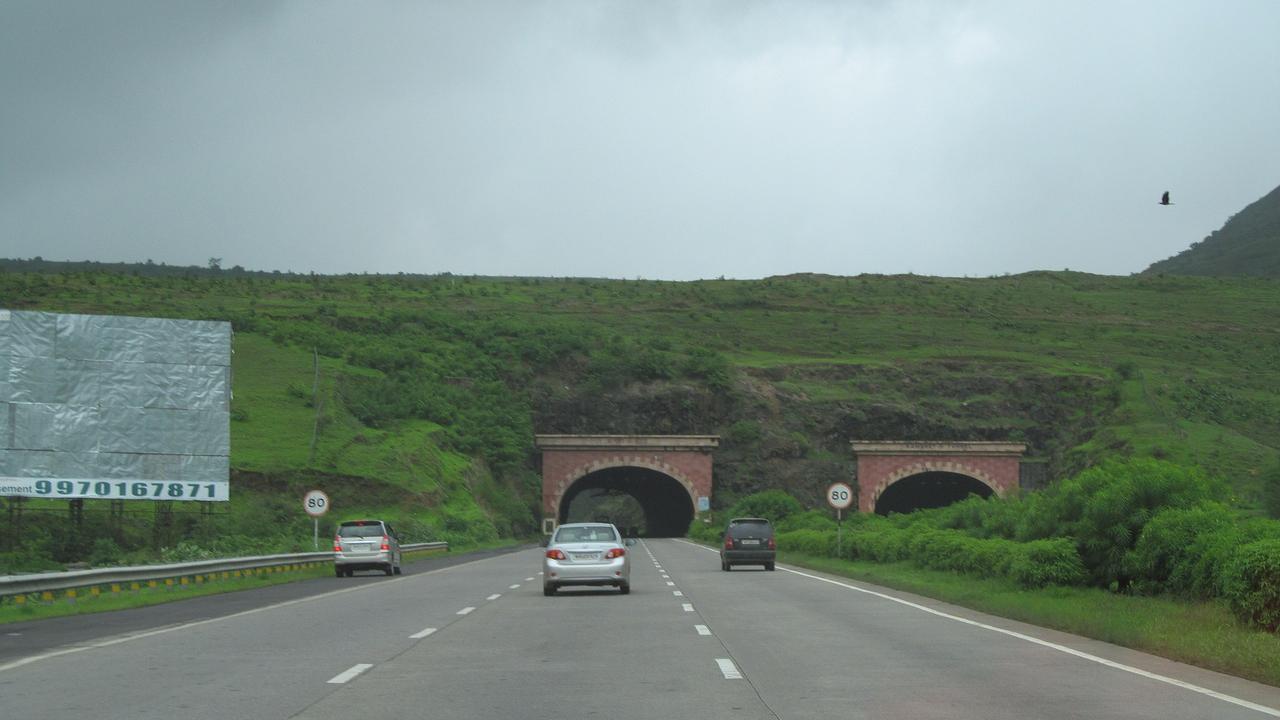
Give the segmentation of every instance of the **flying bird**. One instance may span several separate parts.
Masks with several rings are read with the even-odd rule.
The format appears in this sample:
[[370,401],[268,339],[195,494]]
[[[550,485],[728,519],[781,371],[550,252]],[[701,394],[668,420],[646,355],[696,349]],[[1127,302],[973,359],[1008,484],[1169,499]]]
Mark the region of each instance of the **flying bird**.
[[1162,196],[1159,204],[1166,206],[1174,204],[1170,202],[1170,195],[1169,191],[1165,191]]

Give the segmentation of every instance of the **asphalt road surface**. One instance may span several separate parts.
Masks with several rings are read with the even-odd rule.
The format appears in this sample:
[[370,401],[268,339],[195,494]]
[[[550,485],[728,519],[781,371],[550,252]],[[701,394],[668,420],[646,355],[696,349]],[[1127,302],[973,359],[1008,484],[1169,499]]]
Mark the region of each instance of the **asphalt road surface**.
[[269,593],[241,593],[131,612],[0,626],[0,716],[15,718],[351,719],[358,718],[903,718],[1086,718],[1235,719],[1280,717],[1280,690],[1116,647],[976,613],[922,598],[782,566],[775,573],[745,567],[722,573],[715,552],[680,540],[648,540],[632,548],[632,594],[623,597],[611,589],[568,589],[551,598],[542,596],[539,548],[413,564],[402,577],[325,578]]

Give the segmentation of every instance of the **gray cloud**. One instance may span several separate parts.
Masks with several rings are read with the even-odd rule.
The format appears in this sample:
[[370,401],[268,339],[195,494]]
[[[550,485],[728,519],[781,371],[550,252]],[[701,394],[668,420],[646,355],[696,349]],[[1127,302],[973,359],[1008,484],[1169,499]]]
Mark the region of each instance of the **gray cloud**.
[[[353,4],[348,3],[3,5],[0,9],[0,96],[12,99],[0,113],[0,256],[200,263],[209,256],[261,269],[691,278],[800,272],[903,272],[982,275],[1045,268],[1128,274],[1186,247],[1280,182],[1280,95],[1272,91],[1280,60],[1269,29],[1278,26],[1280,7],[1271,2],[1075,4],[909,2],[814,2]],[[1174,192],[1175,209],[1154,205],[1165,188]]]

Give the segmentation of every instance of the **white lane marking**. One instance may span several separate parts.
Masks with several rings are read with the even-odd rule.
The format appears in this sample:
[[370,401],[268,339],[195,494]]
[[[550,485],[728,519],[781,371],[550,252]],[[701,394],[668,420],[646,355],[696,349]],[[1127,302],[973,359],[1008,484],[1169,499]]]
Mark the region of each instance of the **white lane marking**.
[[712,635],[710,629],[705,625],[698,624],[694,626],[697,632],[701,636],[708,636]]
[[527,577],[529,578],[525,578],[525,582],[531,582],[535,579],[532,577]]
[[421,639],[426,637],[436,632],[438,630],[432,627],[428,627],[417,633],[408,636],[412,639]]
[[344,684],[372,667],[372,664],[362,663],[353,666],[347,670],[328,680],[327,683],[332,684]]
[[475,607],[468,606],[460,610],[455,614],[460,615],[465,615],[469,614],[475,610]]
[[492,594],[486,598],[486,600],[491,601],[495,600],[501,597],[501,594]]
[[514,590],[519,588],[522,586],[519,584],[513,584],[509,586],[509,589]]
[[[251,609],[223,616],[195,621],[188,623],[164,627],[153,630],[112,638],[98,642],[66,648],[24,658],[0,665],[0,673],[37,662],[61,656],[108,647],[137,640],[211,624],[277,609],[349,593],[369,591],[381,587],[386,587],[386,583],[371,583]],[[477,563],[495,560],[495,557],[487,557],[414,575],[415,578],[456,570]]]
[[[1173,678],[1137,668],[1028,635],[953,615],[902,599],[845,583],[778,566],[777,568],[789,573],[873,596],[916,609],[947,619],[1019,639],[1105,666],[1178,687],[1274,717],[1280,717],[1280,709],[1262,705]],[[679,541],[712,552],[719,551],[686,541]]]
[[666,584],[668,586],[673,586],[676,584],[672,581],[667,581]]
[[731,659],[725,658],[717,658],[716,661],[723,675],[726,680],[735,679],[743,679],[742,675]]
[[537,576],[543,576],[544,573],[541,571],[537,573]]
[[684,603],[682,606],[684,612],[694,612],[694,608],[692,604],[688,603]]
[[682,597],[683,595],[682,591],[678,590],[674,590],[676,591],[673,591],[673,595],[677,597]]

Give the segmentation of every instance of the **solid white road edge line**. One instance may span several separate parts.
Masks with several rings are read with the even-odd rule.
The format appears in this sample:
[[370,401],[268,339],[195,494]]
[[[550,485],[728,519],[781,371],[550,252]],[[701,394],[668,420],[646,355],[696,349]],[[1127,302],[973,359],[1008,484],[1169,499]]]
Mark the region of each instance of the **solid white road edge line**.
[[725,658],[717,658],[716,661],[723,675],[726,680],[735,679],[743,679],[742,675],[731,659]]
[[429,627],[417,633],[408,636],[412,639],[421,639],[426,637],[436,632],[438,630],[433,627]]
[[340,674],[328,680],[327,683],[332,684],[344,684],[372,667],[372,664],[363,663],[357,664]]
[[477,608],[471,606],[467,606],[460,610],[455,614],[460,615],[465,615],[469,614]]
[[694,626],[697,632],[701,636],[709,636],[712,634],[708,627],[704,625],[699,624]]
[[[214,618],[210,618],[128,635],[116,637],[84,645],[78,645],[24,658],[0,665],[0,672],[56,657],[102,648],[159,635],[215,623],[344,594],[370,590],[381,587],[385,587],[387,583],[377,583],[346,588],[330,592],[251,609]],[[452,570],[476,563],[497,559],[493,557],[487,557],[452,566],[414,575],[413,577],[422,577]]]
[[[778,566],[780,570],[796,575],[877,597],[910,607],[944,618],[1026,641],[1092,662],[1178,687],[1274,717],[1280,717],[1280,709],[1262,705],[1193,684],[1110,660],[1065,646],[1021,633],[953,615],[902,599],[845,583]],[[712,552],[719,551],[687,541],[677,539],[677,541]]]

